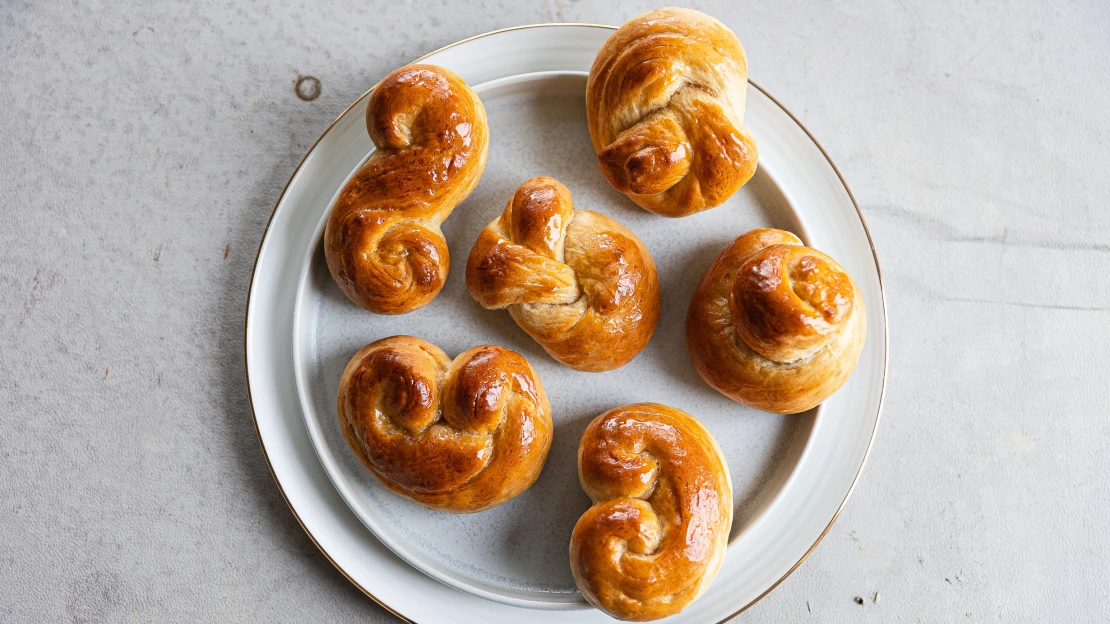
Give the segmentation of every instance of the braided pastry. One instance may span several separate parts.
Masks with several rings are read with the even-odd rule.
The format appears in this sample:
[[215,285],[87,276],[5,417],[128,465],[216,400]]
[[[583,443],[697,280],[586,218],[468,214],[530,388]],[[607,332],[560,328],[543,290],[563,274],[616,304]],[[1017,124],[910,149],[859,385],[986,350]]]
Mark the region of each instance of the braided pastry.
[[745,108],[748,70],[745,52],[734,34],[716,19],[691,9],[665,8],[648,12],[626,23],[607,40],[595,58],[587,83],[587,112],[589,128],[602,172],[614,187],[648,211],[670,217],[686,216],[722,204],[755,174],[757,163],[757,146],[742,121]]
[[699,421],[682,411],[661,404],[645,403],[616,408],[597,417],[585,430],[578,450],[580,484],[595,503],[578,521],[571,536],[570,555],[572,571],[580,591],[589,602],[611,616],[623,620],[653,620],[678,613],[707,589],[723,562],[733,515],[732,488],[728,465],[716,440]]
[[392,72],[371,92],[366,109],[367,131],[377,150],[340,193],[327,222],[324,239],[327,263],[334,280],[352,301],[365,309],[382,314],[402,314],[424,306],[440,292],[449,269],[449,253],[440,225],[473,190],[485,169],[488,149],[488,128],[485,111],[476,94],[454,72],[431,65],[410,65]]
[[556,360],[579,371],[604,371],[620,367],[635,357],[649,341],[659,316],[660,298],[656,268],[648,251],[633,233],[609,217],[593,212],[574,209],[569,189],[551,177],[536,177],[521,184],[501,215],[481,231],[468,260],[466,275],[468,291],[486,309],[507,308],[514,320]]
[[537,478],[543,466],[553,437],[550,406],[538,376],[521,355],[491,344],[475,347],[451,360],[440,348],[412,336],[393,336],[365,346],[351,359],[341,378],[338,399],[338,413],[342,434],[362,464],[392,491],[430,508],[461,513],[482,511],[505,502],[527,489]]
[[735,401],[762,410],[783,414],[807,411],[825,400],[846,381],[858,361],[866,336],[866,311],[858,288],[845,270],[830,257],[804,245],[794,234],[777,229],[757,229],[738,237],[721,252],[707,270],[690,303],[686,328],[688,345],[696,368],[708,384]]

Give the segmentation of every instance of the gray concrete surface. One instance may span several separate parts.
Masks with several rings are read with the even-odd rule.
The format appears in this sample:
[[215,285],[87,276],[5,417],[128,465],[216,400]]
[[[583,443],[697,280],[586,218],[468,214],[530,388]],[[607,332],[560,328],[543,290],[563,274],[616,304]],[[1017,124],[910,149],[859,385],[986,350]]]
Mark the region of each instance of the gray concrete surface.
[[[0,463],[0,620],[12,622],[193,621],[392,621],[388,614],[358,592],[317,552],[285,506],[258,449],[245,392],[241,328],[250,271],[265,222],[290,173],[329,121],[393,67],[449,42],[500,27],[544,21],[619,23],[653,4],[555,0],[541,3],[388,2],[4,2],[0,15],[0,403],[4,429]],[[1110,407],[1110,114],[1110,11],[1105,3],[971,3],[945,0],[931,3],[849,2],[697,2],[736,31],[749,52],[752,77],[798,114],[838,163],[869,221],[883,267],[890,312],[891,365],[885,415],[868,468],[837,525],[799,570],[737,622],[1095,621],[1110,613]],[[322,94],[308,103],[293,93],[298,75],[318,77]]]

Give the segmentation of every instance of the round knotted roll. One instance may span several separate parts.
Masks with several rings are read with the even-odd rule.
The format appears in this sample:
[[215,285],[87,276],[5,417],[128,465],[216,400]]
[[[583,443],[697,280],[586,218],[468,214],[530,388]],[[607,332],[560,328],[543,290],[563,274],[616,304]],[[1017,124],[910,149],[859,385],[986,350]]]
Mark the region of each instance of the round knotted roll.
[[653,620],[678,613],[707,589],[723,562],[733,515],[731,480],[727,463],[716,440],[700,422],[685,412],[660,404],[644,403],[615,408],[597,417],[584,432],[578,452],[580,484],[595,503],[578,521],[571,537],[570,556],[573,575],[582,594],[592,604],[613,617],[624,620]]
[[337,400],[341,432],[360,462],[389,489],[429,508],[461,513],[477,512],[499,505],[523,492],[536,480],[546,459],[552,438],[551,408],[537,374],[519,353],[487,344],[467,350],[452,361],[442,350],[426,341],[409,336],[393,336],[365,346],[351,359],[342,376]]
[[536,177],[521,184],[501,215],[481,232],[468,259],[466,280],[470,294],[486,309],[507,308],[514,320],[556,360],[576,370],[596,372],[618,368],[633,359],[649,341],[659,316],[660,296],[656,266],[646,248],[633,233],[611,218],[594,212],[574,209],[569,189],[551,177]]
[[407,313],[428,303],[440,292],[449,269],[448,249],[440,225],[473,190],[484,171],[488,150],[488,124],[480,98],[455,74],[443,68],[429,65],[410,65],[392,72],[371,92],[366,109],[367,131],[377,150],[341,191],[327,222],[324,239],[327,264],[335,281],[353,302],[370,311],[383,314]]
[[804,245],[796,236],[783,230],[759,229],[746,233],[727,245],[710,266],[693,295],[687,318],[687,341],[695,367],[708,384],[735,401],[762,410],[783,414],[807,411],[822,402],[845,383],[855,366],[866,338],[866,311],[858,288],[845,270],[830,257]]
[[723,203],[755,174],[758,156],[755,142],[742,121],[745,110],[748,71],[745,52],[734,34],[716,19],[691,9],[665,8],[648,12],[626,23],[607,40],[596,57],[587,82],[587,111],[589,128],[602,172],[614,187],[648,211],[673,218],[689,215]]

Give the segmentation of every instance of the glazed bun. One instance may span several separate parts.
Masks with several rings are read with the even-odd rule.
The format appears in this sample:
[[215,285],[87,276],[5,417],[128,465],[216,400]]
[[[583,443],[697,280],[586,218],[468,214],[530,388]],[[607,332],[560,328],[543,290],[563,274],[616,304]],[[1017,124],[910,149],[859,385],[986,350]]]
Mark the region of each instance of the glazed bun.
[[536,177],[521,184],[502,214],[481,232],[468,259],[466,280],[470,294],[486,309],[507,309],[517,324],[558,361],[577,370],[595,372],[619,368],[640,353],[652,336],[660,312],[660,292],[655,263],[645,247],[631,231],[606,215],[574,208],[569,190],[552,177]]
[[439,66],[409,65],[392,72],[372,91],[366,107],[367,131],[377,149],[343,189],[331,211],[324,235],[325,255],[330,272],[341,289],[357,305],[379,314],[401,314],[420,308],[432,300],[443,287],[449,268],[448,249],[440,226],[458,204],[464,201],[478,183],[486,164],[488,149],[488,128],[485,111],[479,98],[457,75]]
[[859,290],[847,272],[829,256],[804,245],[794,234],[777,229],[757,229],[738,237],[717,256],[701,280],[690,303],[686,329],[688,345],[696,369],[708,384],[735,401],[762,410],[783,414],[803,412],[823,402],[845,382],[856,365],[866,338],[866,312]]
[[359,461],[389,489],[429,508],[460,513],[476,512],[494,507],[520,494],[536,480],[545,462],[552,439],[550,406],[537,374],[520,354],[491,344],[475,347],[451,360],[440,348],[411,336],[393,336],[368,345],[355,354],[342,375],[337,401],[341,432]]
[[578,587],[587,601],[614,618],[637,621],[653,620],[676,614],[704,593],[716,575],[725,556],[733,515],[730,469],[716,440],[702,424],[687,413],[661,404],[643,403],[616,408],[597,417],[584,431],[578,454],[580,483],[595,504],[578,520],[571,537],[570,556],[572,571]]
[[609,38],[597,54],[588,78],[586,101],[589,128],[601,170],[613,187],[650,212],[675,218],[688,215],[722,204],[755,174],[758,156],[755,141],[743,123],[748,75],[746,55],[735,35],[719,21],[698,11],[679,8],[665,8],[648,12],[626,23]]

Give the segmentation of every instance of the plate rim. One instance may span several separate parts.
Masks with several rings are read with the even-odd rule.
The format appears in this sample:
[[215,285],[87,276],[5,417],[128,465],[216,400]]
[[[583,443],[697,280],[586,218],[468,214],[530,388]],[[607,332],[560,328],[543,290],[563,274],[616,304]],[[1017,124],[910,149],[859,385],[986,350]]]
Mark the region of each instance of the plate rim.
[[[748,83],[759,91],[786,114],[805,134],[818,149],[837,177],[853,205],[869,245],[878,280],[883,322],[883,371],[875,422],[861,463],[844,498],[826,526],[798,561],[764,591],[739,609],[718,622],[722,624],[742,613],[764,598],[794,572],[814,551],[835,524],[855,489],[872,450],[882,416],[889,366],[889,323],[885,290],[880,263],[870,231],[856,199],[841,172],[823,146],[802,122],[787,107],[749,77]],[[291,502],[276,474],[262,438],[250,384],[250,371],[247,345],[252,297],[259,260],[276,213],[293,181],[300,172],[309,156],[334,125],[379,85],[380,80],[358,97],[332,120],[305,153],[291,174],[275,203],[262,234],[251,271],[244,314],[243,357],[248,401],[257,439],[270,473],[282,497],[298,524],[320,552],[342,575],[365,595],[401,621],[413,624],[418,624],[394,609],[358,582],[331,557],[304,523]],[[548,27],[581,27],[617,30],[618,26],[579,22],[544,22],[508,27],[477,34],[440,47],[405,64],[417,63],[437,53],[480,38],[518,30]]]

